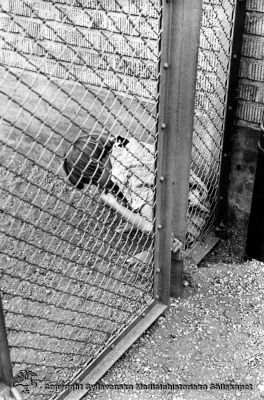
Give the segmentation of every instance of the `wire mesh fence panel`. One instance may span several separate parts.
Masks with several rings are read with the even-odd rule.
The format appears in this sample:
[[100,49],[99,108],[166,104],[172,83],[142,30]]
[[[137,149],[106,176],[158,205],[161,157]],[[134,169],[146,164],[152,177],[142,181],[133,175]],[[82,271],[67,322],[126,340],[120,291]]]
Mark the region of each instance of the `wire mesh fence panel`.
[[212,230],[214,224],[216,211],[220,172],[226,107],[226,100],[228,87],[232,45],[232,37],[234,25],[234,19],[236,0],[204,0],[201,26],[195,102],[195,112],[190,187],[189,203],[187,216],[188,222],[186,244],[186,250],[191,249],[199,239]]
[[[159,0],[136,1],[124,0],[58,0],[50,1],[28,0],[0,0],[1,47],[0,51],[1,165],[0,169],[1,269],[0,288],[2,292],[12,361],[15,375],[21,370],[34,372],[38,381],[70,382],[73,377],[99,355],[101,351],[153,301],[155,283],[153,254],[154,244],[153,226],[155,219],[152,214],[155,208],[157,123],[158,79],[161,5]],[[45,398],[55,395],[54,391],[40,390],[39,384],[35,394],[36,398]],[[32,376],[28,373],[21,377],[33,391]]]

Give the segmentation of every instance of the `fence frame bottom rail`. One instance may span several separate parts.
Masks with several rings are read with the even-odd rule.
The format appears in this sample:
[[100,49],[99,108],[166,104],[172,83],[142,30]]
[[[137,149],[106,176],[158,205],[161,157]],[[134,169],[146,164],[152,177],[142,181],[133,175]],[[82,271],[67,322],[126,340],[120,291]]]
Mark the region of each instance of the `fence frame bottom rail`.
[[[156,300],[154,300],[133,322],[133,323],[126,327],[123,332],[104,349],[100,355],[81,372],[74,379],[70,384],[81,383],[84,385],[94,385],[110,368],[130,347],[157,319],[165,310],[168,306]],[[84,389],[73,391],[66,389],[55,397],[51,397],[51,399],[58,400],[80,400],[90,389]]]
[[195,245],[190,251],[186,253],[185,260],[185,265],[197,265],[216,245],[219,242],[220,238],[215,235],[214,232],[210,232],[200,240]]

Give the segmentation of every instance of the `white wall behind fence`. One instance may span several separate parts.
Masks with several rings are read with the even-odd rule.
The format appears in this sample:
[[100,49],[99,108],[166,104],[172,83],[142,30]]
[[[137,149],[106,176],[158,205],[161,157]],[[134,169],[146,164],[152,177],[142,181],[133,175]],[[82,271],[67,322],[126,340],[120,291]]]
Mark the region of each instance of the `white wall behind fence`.
[[[1,38],[0,62],[24,70],[48,74],[53,77],[71,80],[100,87],[110,88],[131,95],[135,94],[150,99],[157,94],[159,38],[159,24],[160,0],[103,0],[99,2],[94,0],[57,0],[53,1],[39,0],[1,0],[0,22]],[[208,93],[212,96],[217,84],[217,65],[221,51],[218,38],[225,24],[225,13],[220,25],[219,13],[223,11],[223,0],[204,0],[202,25],[207,35],[201,34],[201,47],[205,50],[199,60],[198,89],[201,93],[199,102],[203,108],[209,110]]]

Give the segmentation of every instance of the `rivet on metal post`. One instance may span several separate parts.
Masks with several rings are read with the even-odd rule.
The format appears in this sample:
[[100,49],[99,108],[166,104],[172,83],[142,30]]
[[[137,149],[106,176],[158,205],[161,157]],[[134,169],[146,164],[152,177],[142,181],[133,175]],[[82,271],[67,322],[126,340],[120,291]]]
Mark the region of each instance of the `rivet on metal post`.
[[168,69],[169,68],[169,64],[168,63],[164,63],[163,67],[165,68],[163,69]]
[[156,271],[156,273],[160,273],[160,268],[157,268]]
[[166,124],[164,123],[161,124],[161,129],[165,129],[166,128]]
[[157,229],[161,229],[162,227],[162,225],[160,223],[157,227]]
[[163,182],[165,178],[163,177],[165,176],[161,176],[159,180],[162,182]]

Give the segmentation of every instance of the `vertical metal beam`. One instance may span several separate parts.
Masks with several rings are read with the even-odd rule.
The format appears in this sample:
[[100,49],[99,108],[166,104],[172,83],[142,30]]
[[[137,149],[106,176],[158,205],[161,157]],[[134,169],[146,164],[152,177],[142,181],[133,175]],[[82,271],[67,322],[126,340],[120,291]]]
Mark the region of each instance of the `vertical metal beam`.
[[171,21],[171,4],[164,0],[161,0],[162,5],[161,28],[162,33],[160,51],[160,73],[159,90],[158,123],[158,140],[157,153],[158,151],[157,166],[156,197],[155,218],[155,264],[154,295],[157,300],[164,304],[168,304],[170,293],[170,272],[171,268],[170,245],[170,238],[172,230],[173,194],[173,189],[170,176],[169,164],[173,161],[171,159],[172,155],[169,151],[170,142],[166,125],[169,81],[168,78],[170,37]]
[[12,369],[9,350],[6,332],[6,328],[5,324],[3,308],[2,306],[1,293],[0,295],[0,382],[4,383],[10,386],[11,385],[12,373]]
[[[184,243],[186,235],[186,222],[188,199],[192,141],[194,118],[194,105],[197,69],[198,51],[202,10],[202,0],[175,0],[169,1],[163,0],[163,10],[161,60],[160,98],[159,115],[159,135],[164,137],[164,143],[162,149],[164,153],[163,161],[164,179],[164,190],[162,199],[166,228],[170,228],[176,238]],[[170,288],[170,296],[181,296],[182,284],[183,260],[179,261],[173,254],[172,257]],[[172,216],[172,220],[167,219]],[[168,237],[168,233],[164,236]]]
[[216,218],[216,225],[220,234],[222,229],[220,227],[221,223],[227,226],[228,216],[228,194],[229,178],[231,167],[232,150],[234,137],[234,123],[236,114],[237,96],[239,73],[243,39],[244,26],[246,13],[246,1],[240,0],[236,0],[236,3],[234,19],[234,25],[232,37],[232,47],[230,64],[229,81],[227,96],[224,130],[224,136],[222,154],[219,188]]

